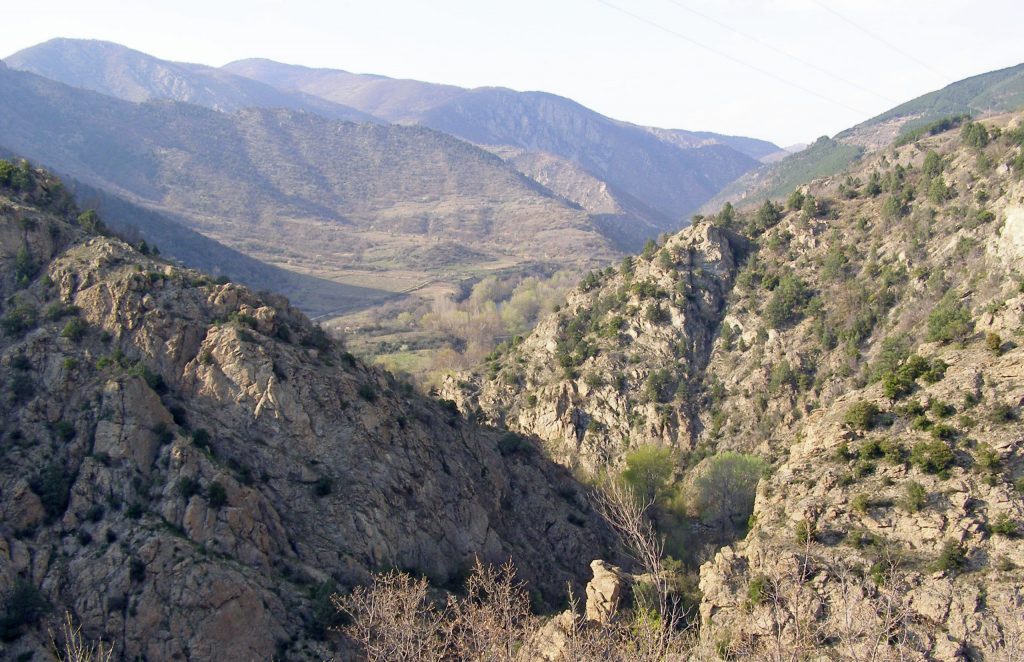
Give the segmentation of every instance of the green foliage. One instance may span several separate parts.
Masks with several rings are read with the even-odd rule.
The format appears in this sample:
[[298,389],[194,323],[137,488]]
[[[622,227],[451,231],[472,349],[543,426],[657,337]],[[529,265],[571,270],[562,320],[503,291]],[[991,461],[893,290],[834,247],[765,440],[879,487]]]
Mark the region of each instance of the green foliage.
[[69,492],[73,479],[64,466],[56,462],[51,462],[43,467],[39,472],[30,478],[29,487],[39,498],[46,513],[47,520],[52,521],[62,515],[66,509],[69,501]]
[[215,509],[219,509],[228,503],[226,488],[218,482],[215,481],[210,483],[207,490],[207,498],[210,506]]
[[798,188],[791,193],[787,199],[786,206],[789,210],[799,210],[803,207],[805,196]]
[[93,210],[87,210],[79,215],[77,219],[78,224],[85,232],[92,234],[100,234],[104,232],[105,228],[97,213]]
[[533,445],[525,438],[513,432],[506,432],[498,442],[498,448],[499,452],[503,457],[507,457],[518,454],[525,454],[532,453],[534,449]]
[[210,449],[210,444],[211,438],[209,432],[203,428],[194,429],[191,435],[192,442],[196,447],[207,450]]
[[177,484],[178,493],[187,501],[193,496],[201,492],[201,487],[199,483],[194,477],[185,476],[180,478]]
[[999,535],[1012,538],[1017,537],[1019,525],[1005,513],[1000,513],[990,527],[993,534]]
[[987,332],[985,340],[986,349],[999,356],[1002,352],[1003,340],[999,334],[992,332]]
[[866,431],[871,429],[876,425],[880,411],[877,405],[868,401],[860,400],[848,408],[843,421],[852,428],[856,430]]
[[932,310],[927,319],[927,331],[926,338],[929,342],[936,341],[947,343],[953,341],[962,341],[973,331],[973,324],[969,311],[965,305],[958,300],[951,290],[943,298]]
[[968,122],[962,125],[961,138],[966,145],[979,149],[986,147],[990,141],[990,136],[988,131],[981,123],[975,122]]
[[2,329],[5,335],[12,337],[19,337],[28,331],[36,327],[38,318],[37,310],[34,306],[28,303],[19,303],[10,309],[0,320],[0,329]]
[[937,571],[954,571],[962,569],[966,564],[966,551],[961,544],[953,540],[947,540],[944,544],[938,557],[933,564],[933,569]]
[[790,271],[780,277],[778,284],[773,290],[771,298],[765,307],[764,314],[765,319],[771,328],[780,329],[791,325],[802,319],[805,307],[810,298],[810,293],[805,282]]
[[770,586],[768,578],[760,574],[753,577],[748,584],[747,593],[748,605],[756,605],[764,603],[768,599],[769,595]]
[[1008,403],[1001,402],[994,405],[990,415],[991,420],[995,423],[1002,424],[1018,420],[1018,415],[1014,406]]
[[806,545],[812,543],[816,535],[816,528],[813,522],[806,519],[802,519],[795,524],[793,529],[794,541],[799,545]]
[[904,497],[901,502],[901,506],[908,512],[913,513],[919,512],[926,504],[928,495],[925,489],[921,484],[914,481],[909,481],[905,483],[904,492]]
[[938,474],[946,471],[952,466],[955,458],[953,451],[945,441],[937,440],[918,442],[911,451],[910,460],[912,464],[928,474]]
[[626,467],[622,473],[622,479],[634,492],[641,499],[646,502],[655,500],[664,495],[675,468],[675,460],[670,449],[654,446],[644,446],[632,452],[626,456]]
[[39,266],[33,258],[27,247],[23,246],[18,251],[15,258],[14,271],[15,280],[19,287],[26,287],[39,271]]
[[671,316],[668,310],[662,306],[659,302],[653,302],[649,304],[645,310],[645,319],[651,323],[657,325],[665,324],[671,320]]
[[644,383],[643,396],[647,401],[662,402],[670,399],[675,387],[675,382],[673,373],[668,368],[659,368],[651,371]]
[[925,125],[911,128],[910,122],[905,126],[907,127],[894,143],[894,147],[899,147],[916,141],[926,135],[936,135],[957,127],[963,122],[970,119],[969,113],[940,118]]
[[360,397],[369,402],[375,402],[378,396],[375,387],[371,384],[367,382],[362,382],[357,389],[357,393]]
[[50,609],[50,605],[43,594],[31,583],[17,576],[3,603],[3,610],[0,616],[0,640],[7,642],[12,642],[20,636],[25,627],[36,622]]
[[76,317],[67,322],[61,332],[61,336],[70,340],[73,342],[79,342],[84,336],[86,332],[86,325],[80,318]]
[[707,460],[705,470],[693,480],[691,498],[696,512],[704,522],[717,525],[724,530],[730,526],[735,529],[745,526],[753,510],[754,500],[758,483],[767,468],[764,461],[756,456],[729,451],[720,453]]
[[981,469],[987,472],[993,473],[999,469],[1001,462],[998,452],[988,443],[982,442],[975,448],[974,455],[976,464]]

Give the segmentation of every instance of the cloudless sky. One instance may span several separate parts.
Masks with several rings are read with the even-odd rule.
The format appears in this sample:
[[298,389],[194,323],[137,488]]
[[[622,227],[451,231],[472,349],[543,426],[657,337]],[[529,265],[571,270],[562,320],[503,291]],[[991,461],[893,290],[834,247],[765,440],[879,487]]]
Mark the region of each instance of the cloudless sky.
[[0,28],[0,54],[6,55],[57,36],[111,40],[162,58],[220,66],[238,58],[265,57],[285,62],[471,86],[497,85],[522,90],[542,90],[566,96],[611,117],[642,124],[754,136],[786,145],[832,134],[909,99],[968,76],[1024,62],[1024,0],[508,0],[500,2],[489,0],[53,0],[6,3]]

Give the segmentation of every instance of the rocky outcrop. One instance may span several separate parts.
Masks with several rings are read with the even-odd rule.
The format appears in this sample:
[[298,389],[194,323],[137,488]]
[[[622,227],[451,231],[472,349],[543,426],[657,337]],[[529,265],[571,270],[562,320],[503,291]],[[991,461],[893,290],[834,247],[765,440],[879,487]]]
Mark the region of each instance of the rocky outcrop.
[[456,401],[465,412],[541,439],[549,453],[560,462],[592,472],[621,463],[628,450],[644,444],[692,449],[699,431],[694,416],[700,370],[707,361],[729,289],[747,245],[738,236],[707,223],[699,223],[673,237],[659,250],[623,264],[620,268],[590,274],[556,314],[542,321],[528,338],[498,350],[485,367],[486,373],[450,378],[441,395]]
[[[603,555],[610,536],[588,505],[583,488],[529,445],[502,446],[500,433],[469,424],[455,412],[353,358],[280,298],[265,296],[145,257],[117,239],[87,235],[64,215],[34,204],[22,193],[6,191],[0,205],[0,277],[4,302],[0,360],[5,374],[0,477],[0,594],[20,586],[50,603],[54,617],[66,608],[83,624],[87,638],[110,640],[125,659],[268,659],[273,656],[325,658],[339,641],[327,631],[333,618],[328,595],[365,580],[372,570],[394,567],[427,576],[437,587],[453,587],[474,558],[496,563],[511,558],[540,601],[561,599],[567,580],[581,587],[586,559]],[[6,621],[0,657],[46,648],[45,621]],[[35,172],[37,192],[48,181]]]
[[[813,413],[802,429],[802,440],[790,448],[788,458],[759,488],[754,514],[756,523],[744,542],[722,550],[701,569],[702,622],[713,629],[728,633],[736,647],[751,639],[783,642],[789,647],[814,646],[807,636],[842,641],[844,656],[882,654],[881,639],[936,660],[1007,659],[1019,654],[1024,640],[1024,548],[1018,538],[1024,531],[1024,504],[1014,483],[1024,471],[1024,435],[1018,423],[1003,417],[1005,402],[1018,406],[1024,399],[1024,349],[1018,348],[996,357],[982,348],[933,348],[937,356],[949,365],[944,378],[934,385],[918,384],[918,402],[947,403],[977,388],[978,402],[950,425],[934,414],[914,414],[885,398],[879,384],[841,397],[830,407]],[[872,430],[852,429],[847,412],[866,401],[882,410]],[[932,421],[931,431],[922,430],[924,420]]]

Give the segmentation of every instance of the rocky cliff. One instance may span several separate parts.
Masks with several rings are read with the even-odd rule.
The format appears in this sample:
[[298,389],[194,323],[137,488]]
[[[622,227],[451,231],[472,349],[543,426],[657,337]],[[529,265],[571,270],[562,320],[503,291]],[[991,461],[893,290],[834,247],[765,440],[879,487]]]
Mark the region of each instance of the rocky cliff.
[[676,446],[683,458],[675,473],[726,450],[760,455],[771,467],[759,485],[746,539],[717,553],[701,570],[702,622],[722,655],[761,655],[770,650],[808,653],[827,647],[843,659],[1012,659],[1024,645],[1020,614],[1024,590],[1020,538],[1024,531],[1024,436],[1019,422],[1024,404],[1024,284],[1024,183],[1024,130],[1021,117],[1002,116],[882,150],[841,175],[802,185],[783,206],[769,203],[746,215],[727,207],[614,270],[590,275],[529,337],[511,342],[476,374],[451,379],[446,392],[470,413],[541,437],[559,462],[596,473],[619,464],[639,445]]
[[111,641],[123,659],[269,659],[272,655],[323,659],[338,642],[324,631],[333,621],[328,594],[364,580],[373,569],[396,567],[427,575],[436,586],[454,586],[474,558],[496,561],[512,557],[541,604],[562,597],[566,581],[585,580],[588,562],[606,552],[608,536],[567,471],[546,461],[528,441],[468,424],[456,411],[424,398],[386,373],[364,366],[281,299],[171,266],[112,237],[102,236],[94,214],[79,215],[57,182],[30,168],[0,165],[0,284],[3,336],[0,342],[5,416],[0,424],[0,593],[4,595],[0,655],[11,658],[46,648],[46,620],[67,609],[84,624],[86,637]]

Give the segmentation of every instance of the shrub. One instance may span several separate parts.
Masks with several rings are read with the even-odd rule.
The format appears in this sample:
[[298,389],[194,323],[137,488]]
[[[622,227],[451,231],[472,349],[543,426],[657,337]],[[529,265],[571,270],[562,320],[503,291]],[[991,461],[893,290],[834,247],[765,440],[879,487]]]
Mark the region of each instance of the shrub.
[[359,386],[357,390],[358,395],[368,402],[374,402],[377,398],[377,393],[373,385],[363,381]]
[[722,452],[707,460],[705,471],[694,480],[691,494],[693,505],[697,513],[704,522],[716,524],[724,531],[730,524],[734,529],[744,526],[753,511],[754,502],[758,483],[766,468],[764,461],[753,455],[731,452]]
[[765,308],[764,315],[766,321],[772,329],[780,329],[798,322],[804,316],[804,309],[810,298],[810,293],[805,283],[798,277],[791,273],[786,273],[780,277],[778,284],[772,292],[772,296]]
[[806,519],[801,519],[794,527],[794,538],[796,543],[802,545],[808,544],[814,540],[815,534],[815,527],[813,523]]
[[964,340],[973,330],[973,326],[968,309],[959,301],[955,297],[951,291],[933,308],[927,320],[927,327],[926,340],[931,341],[947,342]]
[[498,442],[498,448],[499,452],[503,457],[507,457],[517,454],[524,454],[532,452],[533,448],[531,443],[525,438],[513,432],[507,432]]
[[987,443],[981,442],[976,448],[974,454],[975,460],[978,466],[983,470],[991,473],[996,471],[1000,465],[1000,460],[999,455],[993,447]]
[[1011,405],[1007,403],[996,403],[993,407],[990,417],[994,423],[1005,423],[1017,420],[1018,416],[1015,408]]
[[918,442],[911,451],[910,459],[912,464],[927,473],[936,474],[946,471],[954,464],[954,455],[948,444],[940,440]]
[[76,317],[67,322],[61,332],[61,337],[66,338],[74,342],[78,342],[84,337],[86,330],[86,325],[80,318]]
[[870,497],[864,493],[856,494],[851,501],[851,507],[853,511],[861,514],[865,514],[871,505]]
[[19,577],[15,579],[13,586],[5,598],[3,612],[0,616],[0,640],[11,642],[20,636],[24,627],[36,622],[49,610],[50,606],[43,594],[31,583]]
[[760,574],[753,577],[748,584],[747,591],[748,604],[753,605],[761,604],[769,598],[768,593],[770,589],[768,578]]
[[1014,521],[1005,513],[1001,513],[995,520],[990,527],[992,533],[1006,537],[1017,537],[1018,524]]
[[29,480],[30,489],[39,497],[45,511],[48,520],[52,521],[64,513],[67,507],[69,499],[69,491],[74,478],[66,472],[65,466],[55,462],[45,466]]
[[193,496],[201,492],[201,487],[198,481],[191,477],[186,476],[180,478],[177,484],[178,493],[187,501]]
[[903,500],[901,502],[902,507],[908,512],[915,513],[921,510],[925,505],[927,501],[927,493],[924,487],[920,484],[914,481],[908,481],[905,485],[905,492]]
[[654,500],[663,494],[673,473],[675,462],[670,449],[654,446],[644,446],[628,454],[626,458],[626,467],[622,473],[622,479],[633,491],[638,497],[646,502]]
[[860,400],[849,407],[844,417],[844,422],[852,428],[858,430],[869,430],[875,426],[880,411],[878,407],[872,402]]
[[226,489],[220,483],[215,481],[208,486],[207,494],[207,498],[210,506],[216,509],[223,507],[228,502]]
[[985,343],[988,350],[998,355],[1002,353],[1002,346],[1003,342],[1001,337],[998,333],[990,332],[986,336]]
[[211,438],[209,432],[203,428],[198,428],[192,432],[191,436],[193,444],[197,447],[203,449],[210,449],[210,442]]
[[966,552],[963,546],[958,542],[951,540],[947,540],[944,544],[940,553],[933,565],[934,570],[939,571],[951,571],[958,570],[964,567],[966,563]]
[[7,312],[0,320],[0,327],[6,335],[13,337],[19,337],[36,326],[38,320],[36,308],[30,304],[24,303],[16,305]]
[[907,457],[907,452],[904,446],[898,440],[887,438],[881,442],[880,447],[883,456],[886,461],[892,464],[901,464],[905,462]]

